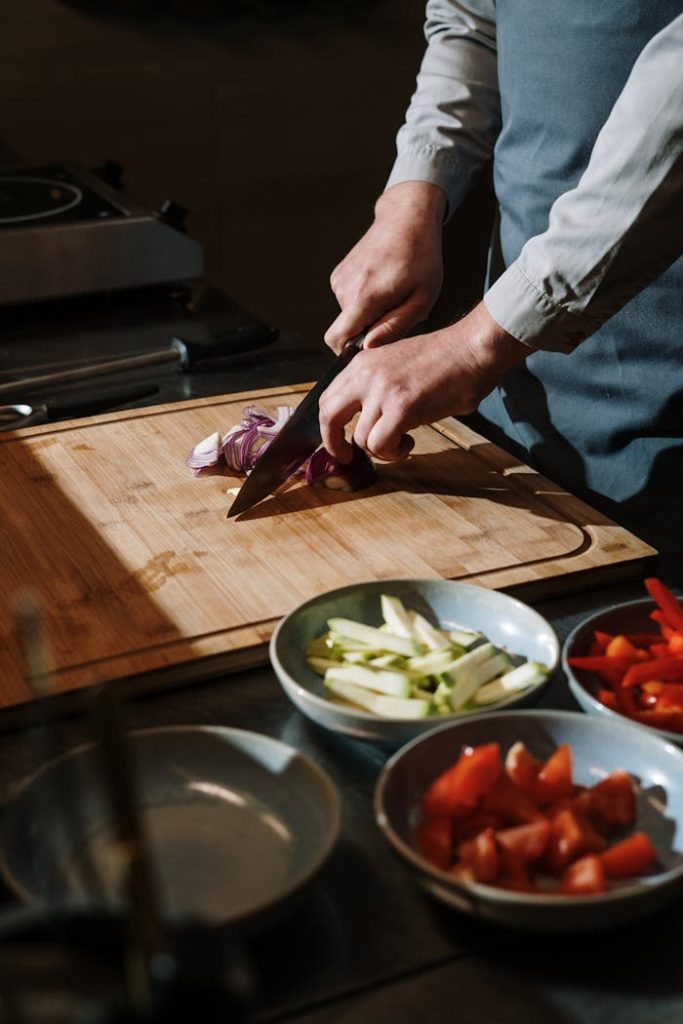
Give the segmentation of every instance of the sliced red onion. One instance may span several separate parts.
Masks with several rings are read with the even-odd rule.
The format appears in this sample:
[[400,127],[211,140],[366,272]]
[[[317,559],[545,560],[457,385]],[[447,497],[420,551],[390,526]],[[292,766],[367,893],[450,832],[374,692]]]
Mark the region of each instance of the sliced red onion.
[[340,463],[323,447],[319,448],[307,462],[305,474],[305,483],[310,484],[322,483],[326,488],[345,491],[355,491],[371,486],[377,478],[377,472],[374,464],[366,452],[353,442],[353,456],[351,462],[347,464]]
[[224,436],[221,448],[223,457],[228,467],[236,472],[250,472],[259,457],[292,414],[293,406],[278,406],[276,420],[259,406],[246,406],[243,411],[242,423],[230,429]]
[[216,466],[220,460],[221,456],[221,440],[220,433],[217,431],[196,444],[187,457],[186,462],[196,475],[203,469]]
[[[242,421],[230,429],[223,437],[217,432],[206,438],[194,447],[187,458],[187,464],[197,476],[204,469],[213,468],[224,462],[234,473],[249,473],[257,461],[294,412],[294,406],[278,406],[276,419],[261,407],[250,405],[244,407]],[[321,446],[308,461],[301,466],[296,475],[304,476],[306,484],[321,483],[331,489],[351,491],[370,486],[378,478],[372,459],[353,442],[353,458],[349,464],[341,464]]]

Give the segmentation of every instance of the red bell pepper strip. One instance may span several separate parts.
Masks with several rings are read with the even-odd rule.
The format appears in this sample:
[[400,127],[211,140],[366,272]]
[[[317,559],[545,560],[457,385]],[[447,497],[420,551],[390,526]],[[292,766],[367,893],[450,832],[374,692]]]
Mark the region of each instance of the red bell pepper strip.
[[644,581],[646,589],[664,615],[668,624],[674,629],[679,630],[683,629],[683,608],[674,594],[659,580],[655,578],[646,578]]
[[683,685],[675,683],[665,683],[653,680],[642,685],[640,697],[641,706],[646,709],[651,709],[655,708],[661,711],[671,711],[683,714]]
[[613,711],[617,712],[620,709],[617,701],[617,697],[613,690],[599,689],[596,695],[597,700],[606,707]]
[[641,648],[649,648],[653,645],[661,641],[661,635],[656,633],[648,633],[639,632],[624,634],[629,641],[635,646]]
[[683,683],[683,657],[674,656],[649,660],[645,662],[634,664],[629,667],[621,682],[622,688],[629,688],[652,680]]
[[609,685],[616,689],[620,686],[623,677],[632,664],[637,663],[630,659],[609,658],[605,656],[592,657],[588,656],[576,656],[568,658],[568,662],[571,667],[585,671],[592,672]]
[[661,610],[657,609],[651,612],[649,617],[658,624],[662,635],[666,639],[675,631],[668,623],[664,614]]
[[610,642],[614,638],[612,634],[597,630],[595,630],[593,635],[595,642],[599,645],[603,652],[604,652]]

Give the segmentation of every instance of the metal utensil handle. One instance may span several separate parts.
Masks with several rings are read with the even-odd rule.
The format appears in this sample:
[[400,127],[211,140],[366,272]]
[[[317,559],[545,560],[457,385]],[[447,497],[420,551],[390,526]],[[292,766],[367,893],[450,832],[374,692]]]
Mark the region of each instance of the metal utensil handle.
[[0,385],[0,398],[46,388],[62,383],[85,380],[134,369],[160,364],[179,361],[182,357],[179,347],[172,344],[167,350],[157,351],[74,369],[24,379]]

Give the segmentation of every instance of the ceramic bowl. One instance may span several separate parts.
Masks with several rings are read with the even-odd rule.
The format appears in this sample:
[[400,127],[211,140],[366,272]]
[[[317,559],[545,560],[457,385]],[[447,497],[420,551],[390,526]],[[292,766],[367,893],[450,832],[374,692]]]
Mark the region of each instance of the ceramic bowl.
[[[336,788],[318,765],[286,744],[259,734],[233,728],[190,726],[141,730],[128,735],[142,825],[147,835],[164,917],[171,921],[195,920],[216,924],[233,924],[265,918],[311,880],[333,848],[339,831],[340,803]],[[99,764],[92,746],[83,746],[49,763],[23,784],[5,806],[0,834],[0,868],[9,887],[31,904],[120,910],[123,904],[121,866],[109,803],[101,784]]]
[[550,670],[547,680],[492,707],[485,713],[493,713],[502,707],[525,706],[539,698],[559,660],[559,642],[551,624],[526,604],[499,591],[456,581],[425,579],[398,579],[360,583],[324,593],[302,604],[281,621],[270,640],[270,659],[279,680],[288,696],[301,711],[319,725],[344,734],[394,747],[445,722],[463,719],[463,713],[412,720],[387,719],[331,700],[326,696],[322,679],[307,664],[307,646],[310,641],[326,632],[329,617],[340,616],[372,625],[381,624],[380,597],[386,593],[400,598],[406,607],[420,612],[434,624],[444,628],[462,625],[484,633],[493,643],[525,658],[545,663]]
[[[597,698],[597,692],[604,685],[594,673],[569,666],[569,657],[586,655],[596,630],[616,635],[621,633],[648,632],[659,635],[658,629],[649,616],[656,606],[650,597],[609,607],[591,616],[578,625],[567,638],[562,648],[562,664],[571,692],[583,710],[590,714],[618,721],[630,721],[627,717],[606,707]],[[656,728],[640,723],[633,723],[640,728],[683,746],[683,734]]]
[[[386,764],[375,791],[375,817],[388,842],[425,889],[438,900],[469,915],[509,927],[542,932],[579,931],[610,927],[638,918],[675,898],[683,889],[683,753],[679,748],[632,724],[590,717],[577,712],[530,710],[475,717],[439,728],[401,748]],[[503,754],[515,741],[522,740],[535,756],[545,759],[559,744],[571,744],[575,782],[589,787],[614,770],[623,769],[631,773],[637,792],[637,820],[632,830],[645,830],[658,850],[658,868],[640,878],[616,884],[605,894],[580,897],[550,894],[520,893],[481,884],[461,884],[447,872],[433,867],[420,855],[414,842],[414,830],[420,819],[420,798],[430,782],[456,760],[462,745],[500,742]]]

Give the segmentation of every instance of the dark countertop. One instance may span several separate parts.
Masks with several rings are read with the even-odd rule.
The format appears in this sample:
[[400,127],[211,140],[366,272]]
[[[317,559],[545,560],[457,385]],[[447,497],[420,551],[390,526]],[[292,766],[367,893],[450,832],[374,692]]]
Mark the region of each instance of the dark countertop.
[[[373,820],[372,789],[388,754],[367,743],[331,734],[305,719],[286,698],[269,666],[132,700],[125,711],[130,728],[180,724],[213,724],[254,729],[287,742],[312,757],[332,778],[342,795],[343,823],[339,845],[319,876],[286,915],[247,942],[259,985],[257,1019],[320,1024],[324,1022],[428,1022],[456,1019],[462,1024],[576,1022],[583,1024],[663,1024],[683,1020],[683,970],[681,963],[683,904],[680,900],[642,922],[611,932],[570,937],[522,935],[474,921],[426,897],[389,849]],[[320,347],[284,333],[266,360],[224,372],[185,377],[164,371],[158,402],[310,379],[318,375],[328,359]],[[561,641],[582,618],[606,605],[643,596],[642,582],[634,581],[533,604],[556,628]],[[0,740],[0,785],[4,794],[37,766],[34,729],[6,732]],[[29,336],[0,350],[0,370],[44,356],[45,347]],[[542,698],[541,707],[577,709],[560,671]],[[64,749],[82,740],[82,723],[73,717],[63,724],[58,744]],[[226,299],[215,323],[254,322]],[[164,343],[159,333],[142,340],[138,332],[127,352]],[[77,332],[81,342],[87,352],[87,332]],[[5,893],[4,909],[12,909],[12,897]],[[296,360],[287,353],[309,349]]]

